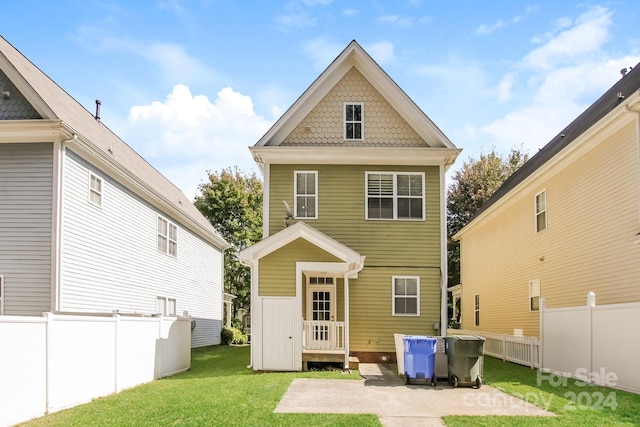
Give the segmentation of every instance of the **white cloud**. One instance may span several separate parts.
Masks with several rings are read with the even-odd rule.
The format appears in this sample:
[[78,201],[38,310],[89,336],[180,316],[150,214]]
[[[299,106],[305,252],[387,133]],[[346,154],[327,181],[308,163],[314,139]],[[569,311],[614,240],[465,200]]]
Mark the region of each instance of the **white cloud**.
[[348,9],[344,9],[342,12],[342,14],[348,17],[352,17],[357,15],[360,12],[356,9],[350,8]]
[[318,69],[323,69],[335,59],[345,47],[341,44],[329,42],[328,40],[323,37],[319,37],[304,43],[303,48],[303,52],[313,60],[314,66]]
[[198,183],[206,177],[206,170],[218,170],[229,167],[236,166],[245,171],[255,167],[248,149],[270,128],[271,123],[255,113],[250,97],[240,94],[229,87],[221,89],[212,103],[206,95],[193,95],[186,85],[176,85],[164,101],[155,101],[147,105],[131,107],[126,126],[127,141],[136,141],[137,150],[146,157],[164,174],[190,197],[194,195]]
[[[619,79],[619,69],[637,62],[640,58],[636,56],[614,57],[603,48],[608,39],[612,12],[602,7],[593,7],[575,20],[563,19],[556,21],[556,28],[544,36],[545,42],[526,55],[505,74],[497,87],[498,99],[505,102],[516,102],[525,99],[525,103],[503,116],[479,128],[479,136],[489,137],[492,144],[505,150],[521,144],[533,154],[572,121]],[[517,82],[523,82],[519,88]]]
[[411,17],[396,15],[386,15],[380,17],[376,20],[378,23],[388,25],[400,27],[410,27],[413,23],[413,18]]
[[485,35],[490,34],[497,30],[505,25],[503,21],[502,20],[498,20],[497,22],[491,25],[487,25],[483,24],[479,26],[476,30],[476,34]]
[[543,45],[529,53],[522,61],[524,66],[533,69],[547,69],[564,64],[570,64],[576,61],[581,61],[584,55],[597,51],[609,38],[608,28],[611,24],[611,11],[602,7],[594,7],[579,17],[574,26],[562,31],[551,38]]
[[366,49],[372,57],[377,63],[381,65],[389,63],[395,59],[394,46],[391,42],[387,41],[383,41],[374,44],[368,45]]

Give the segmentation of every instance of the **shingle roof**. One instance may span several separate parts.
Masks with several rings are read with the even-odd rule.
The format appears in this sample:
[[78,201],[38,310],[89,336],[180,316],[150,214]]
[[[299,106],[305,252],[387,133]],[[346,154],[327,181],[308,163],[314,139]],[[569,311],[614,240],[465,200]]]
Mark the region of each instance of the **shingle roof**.
[[15,76],[16,71],[23,82],[12,82],[26,92],[30,90],[38,99],[30,99],[34,106],[45,119],[60,120],[84,141],[93,145],[105,154],[117,168],[125,170],[155,200],[161,200],[164,205],[185,216],[181,218],[191,224],[184,224],[200,231],[200,235],[205,234],[210,242],[222,248],[229,246],[216,230],[179,189],[102,123],[96,120],[94,116],[2,37],[0,35],[0,54],[14,70],[3,70],[6,74]]
[[549,161],[566,147],[572,143],[581,135],[618,106],[629,96],[640,89],[640,64],[633,68],[617,82],[596,101],[566,127],[533,156],[519,169],[509,177],[493,195],[490,199],[485,202],[471,219],[469,224],[475,219]]

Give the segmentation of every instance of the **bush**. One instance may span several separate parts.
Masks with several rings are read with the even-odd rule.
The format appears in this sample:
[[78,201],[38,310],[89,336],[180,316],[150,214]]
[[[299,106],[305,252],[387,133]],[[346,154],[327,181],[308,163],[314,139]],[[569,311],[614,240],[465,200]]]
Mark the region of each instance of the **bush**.
[[248,340],[247,335],[243,333],[243,332],[236,328],[230,327],[232,328],[223,327],[221,335],[222,344],[228,345],[231,344],[247,344]]

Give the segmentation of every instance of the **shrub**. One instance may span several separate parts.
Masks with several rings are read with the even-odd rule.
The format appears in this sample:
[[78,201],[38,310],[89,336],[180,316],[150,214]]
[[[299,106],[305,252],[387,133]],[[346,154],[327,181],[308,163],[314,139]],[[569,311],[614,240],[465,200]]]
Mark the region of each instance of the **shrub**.
[[222,344],[228,345],[231,344],[247,344],[247,336],[243,332],[236,328],[230,327],[232,328],[223,327],[221,335]]

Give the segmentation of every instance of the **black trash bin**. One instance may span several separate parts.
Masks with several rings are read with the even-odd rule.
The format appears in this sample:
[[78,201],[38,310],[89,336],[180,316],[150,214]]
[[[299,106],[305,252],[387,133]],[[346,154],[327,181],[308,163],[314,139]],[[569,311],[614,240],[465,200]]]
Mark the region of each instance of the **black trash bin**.
[[449,336],[445,337],[445,352],[448,357],[448,376],[449,384],[455,387],[462,385],[468,385],[480,388],[482,384],[483,347],[485,339],[482,337],[466,335],[461,335],[457,336]]

